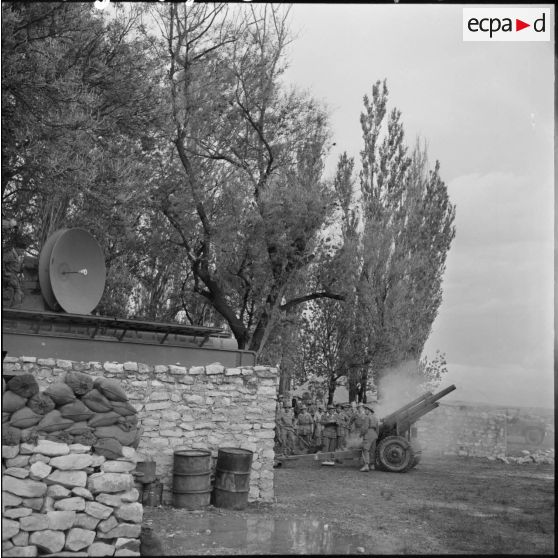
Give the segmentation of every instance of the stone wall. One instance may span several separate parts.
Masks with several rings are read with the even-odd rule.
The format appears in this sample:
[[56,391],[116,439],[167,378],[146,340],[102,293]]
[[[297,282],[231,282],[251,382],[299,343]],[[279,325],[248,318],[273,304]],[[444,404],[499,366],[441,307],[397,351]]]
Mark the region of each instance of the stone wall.
[[136,467],[137,455],[133,448],[123,447],[123,457],[113,460],[92,452],[91,447],[78,444],[71,445],[40,439],[37,444],[25,443],[2,447],[2,556],[33,556],[63,552],[78,556],[139,556],[140,536],[143,507],[138,501],[139,494],[131,473]]
[[55,359],[40,359],[30,356],[6,356],[3,367],[5,373],[32,372],[42,388],[62,378],[68,370],[85,372],[92,375],[118,379],[137,411],[141,435],[138,454],[153,458],[157,464],[156,474],[164,482],[163,503],[171,504],[173,455],[177,449],[210,449],[215,459],[218,449],[224,447],[241,447],[254,452],[250,481],[249,501],[271,502],[274,498],[273,475],[275,410],[278,382],[277,369],[259,366],[227,369],[219,364],[187,368],[177,366],[149,365],[133,362],[79,362]]
[[506,452],[506,416],[499,411],[492,411],[472,406],[454,406],[441,404],[438,408],[424,416],[416,423],[418,438],[424,453],[481,457],[497,456]]

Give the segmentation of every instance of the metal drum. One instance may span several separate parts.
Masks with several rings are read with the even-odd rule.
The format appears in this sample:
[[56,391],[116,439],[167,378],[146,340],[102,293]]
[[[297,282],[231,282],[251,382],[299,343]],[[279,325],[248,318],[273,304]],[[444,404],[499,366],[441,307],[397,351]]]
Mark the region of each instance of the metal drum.
[[215,475],[215,482],[213,494],[213,503],[217,507],[239,510],[243,509],[247,506],[250,481],[250,474],[253,456],[253,452],[249,450],[238,448],[220,448],[218,451],[218,456]]
[[199,510],[209,505],[211,493],[211,452],[207,450],[179,450],[174,453],[173,484],[173,506],[177,508],[182,508],[190,510]]

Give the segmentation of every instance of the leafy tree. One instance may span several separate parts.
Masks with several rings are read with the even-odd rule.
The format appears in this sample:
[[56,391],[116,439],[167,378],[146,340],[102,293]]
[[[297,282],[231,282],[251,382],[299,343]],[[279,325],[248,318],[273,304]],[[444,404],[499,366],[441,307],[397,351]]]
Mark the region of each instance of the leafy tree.
[[308,270],[320,241],[319,234],[328,212],[330,192],[321,178],[328,134],[326,113],[314,100],[295,91],[286,91],[280,80],[284,67],[284,51],[288,41],[287,12],[270,5],[259,7],[248,6],[231,16],[224,4],[169,4],[156,8],[169,56],[169,84],[173,124],[173,141],[181,166],[181,175],[161,186],[156,192],[159,205],[175,232],[193,277],[192,290],[207,301],[227,322],[240,347],[256,351],[261,354],[274,328],[292,308],[310,299],[329,295],[321,291],[308,291]]
[[342,277],[343,287],[337,287],[343,296],[337,307],[330,301],[317,301],[313,310],[314,326],[307,331],[309,348],[316,348],[322,358],[313,357],[329,380],[331,401],[338,377],[347,376],[350,399],[365,400],[369,381],[379,388],[380,374],[402,362],[414,361],[417,372],[428,374],[438,367],[425,360],[419,367],[419,359],[442,299],[442,283],[446,257],[455,234],[454,225],[455,209],[449,201],[446,187],[439,175],[439,164],[429,171],[426,150],[418,144],[410,154],[405,143],[400,111],[387,112],[388,90],[385,82],[373,85],[371,98],[365,96],[361,122],[364,143],[357,189],[353,173],[354,161],[344,153],[339,160],[335,183],[341,225],[339,247],[321,272],[330,277]]

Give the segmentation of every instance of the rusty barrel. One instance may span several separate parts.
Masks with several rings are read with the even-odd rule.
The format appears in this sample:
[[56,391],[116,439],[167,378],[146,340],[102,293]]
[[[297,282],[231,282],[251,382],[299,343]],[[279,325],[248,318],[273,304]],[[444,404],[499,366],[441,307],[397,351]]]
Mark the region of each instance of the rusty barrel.
[[173,491],[172,498],[174,507],[192,510],[199,510],[209,505],[211,494],[211,451],[200,449],[194,449],[192,450],[179,450],[174,452],[173,477]]
[[250,480],[250,474],[253,456],[253,452],[247,449],[235,448],[219,448],[215,474],[215,480],[213,494],[213,503],[217,507],[239,510],[243,509],[247,506]]

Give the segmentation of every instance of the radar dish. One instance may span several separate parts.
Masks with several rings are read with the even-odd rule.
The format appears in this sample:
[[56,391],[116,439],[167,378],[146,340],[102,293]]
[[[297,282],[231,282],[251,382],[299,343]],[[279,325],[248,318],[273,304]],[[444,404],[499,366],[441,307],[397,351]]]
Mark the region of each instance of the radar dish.
[[63,309],[65,312],[77,314],[90,314],[100,301],[104,290],[106,271],[103,253],[99,244],[87,231],[77,228],[71,229],[61,229],[52,234],[47,240],[41,252],[39,262],[39,280],[43,296],[49,307],[53,310]]

